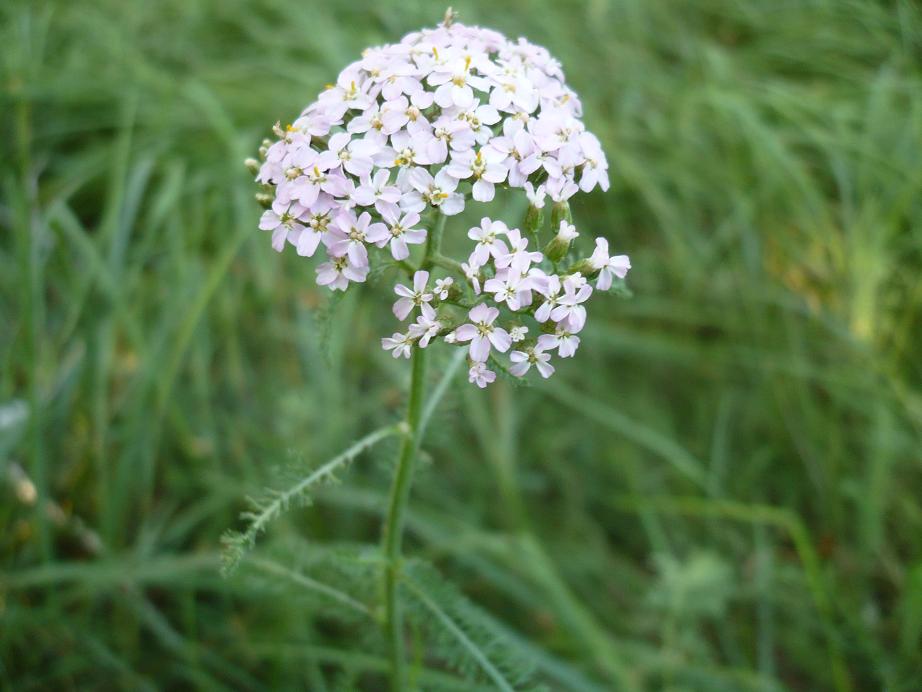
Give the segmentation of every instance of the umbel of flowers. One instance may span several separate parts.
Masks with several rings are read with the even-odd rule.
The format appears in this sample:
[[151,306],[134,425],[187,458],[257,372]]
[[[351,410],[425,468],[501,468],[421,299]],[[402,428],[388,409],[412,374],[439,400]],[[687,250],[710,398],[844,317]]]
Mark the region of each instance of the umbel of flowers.
[[[274,126],[277,142],[266,141],[260,151],[261,161],[249,161],[265,191],[258,196],[267,207],[259,227],[271,233],[273,247],[280,252],[289,245],[301,256],[326,255],[315,271],[317,283],[338,291],[367,279],[374,252],[407,272],[407,284],[397,283],[393,312],[406,326],[380,342],[398,358],[439,341],[469,350],[469,381],[483,388],[496,379],[495,366],[521,378],[533,367],[545,379],[553,373],[552,357],[573,357],[587,316],[586,303],[596,290],[606,290],[626,276],[631,264],[626,255],[610,255],[606,238],[597,238],[591,256],[571,259],[571,241],[579,235],[570,216],[568,200],[576,193],[608,188],[607,161],[597,138],[584,128],[578,96],[566,86],[560,65],[545,49],[521,39],[511,41],[495,31],[454,23],[449,16],[440,27],[409,34],[399,43],[369,49],[288,126]],[[476,227],[450,230],[466,234],[470,252],[458,261],[440,253],[444,219],[461,213],[469,203],[491,203],[498,187],[521,190],[530,205],[521,229],[485,216]],[[551,239],[540,246],[547,197],[552,202]],[[421,264],[410,264],[412,245],[426,246]]]

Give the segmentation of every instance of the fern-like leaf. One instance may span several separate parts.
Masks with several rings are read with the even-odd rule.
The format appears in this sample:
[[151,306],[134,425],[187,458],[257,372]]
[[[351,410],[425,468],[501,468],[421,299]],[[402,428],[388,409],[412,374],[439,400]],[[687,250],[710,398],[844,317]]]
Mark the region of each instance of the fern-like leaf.
[[247,525],[244,531],[228,531],[222,538],[222,573],[226,576],[232,573],[248,550],[252,549],[258,535],[265,530],[266,526],[286,511],[294,503],[302,505],[309,503],[309,491],[320,484],[331,482],[335,477],[335,473],[345,467],[361,453],[386,438],[404,432],[400,425],[382,428],[364,437],[335,457],[326,462],[311,473],[288,488],[283,490],[268,489],[263,497],[249,500],[252,508],[241,515]]
[[[432,565],[413,560],[406,564],[401,579],[404,590],[422,607],[417,609],[410,607],[407,612],[408,619],[416,620],[418,625],[431,636],[430,645],[435,644],[439,656],[445,664],[475,679],[484,677],[501,690],[508,691],[534,688],[530,682],[533,671],[532,661],[523,658],[514,651],[490,616],[470,601],[455,587],[443,579]],[[441,630],[441,636],[434,627],[436,623]]]

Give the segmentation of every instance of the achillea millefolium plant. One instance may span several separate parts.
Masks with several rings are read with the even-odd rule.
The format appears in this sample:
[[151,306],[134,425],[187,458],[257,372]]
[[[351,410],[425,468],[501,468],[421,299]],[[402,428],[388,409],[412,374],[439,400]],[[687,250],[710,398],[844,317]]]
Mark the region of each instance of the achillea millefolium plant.
[[[427,350],[442,343],[458,349],[455,367],[466,357],[469,381],[482,389],[495,381],[498,371],[522,379],[533,368],[544,379],[555,373],[551,359],[575,356],[592,294],[622,286],[631,264],[627,255],[611,255],[607,238],[597,237],[593,253],[577,257],[572,242],[579,235],[568,202],[577,193],[608,189],[608,165],[598,139],[584,127],[579,97],[566,84],[560,64],[546,50],[521,38],[514,42],[492,30],[458,24],[450,9],[441,26],[408,34],[399,43],[371,48],[347,68],[290,125],[273,127],[277,139],[264,141],[259,158],[247,161],[262,189],[257,196],[266,209],[258,223],[278,252],[290,248],[302,257],[325,256],[316,268],[316,282],[337,292],[366,281],[375,266],[393,265],[408,278],[394,287],[393,315],[407,326],[381,340],[381,347],[413,362],[406,419],[373,432],[287,489],[253,502],[245,531],[226,535],[226,570],[233,569],[264,527],[293,501],[304,501],[313,486],[328,480],[364,450],[393,435],[401,437],[378,562],[383,605],[380,614],[360,607],[382,623],[389,648],[392,689],[407,690],[404,612],[414,601],[462,651],[455,664],[469,658],[473,669],[504,690],[526,680],[516,666],[492,658],[497,638],[472,606],[467,611],[459,594],[433,577],[428,567],[402,559],[401,548],[404,519],[417,454],[429,418],[455,368],[449,369],[431,394],[424,391]],[[527,197],[527,211],[520,225],[488,215],[470,228],[451,227],[450,220],[470,205],[493,204],[499,187]],[[444,234],[464,233],[469,240],[467,255],[457,258],[442,253]],[[325,586],[327,596],[356,607],[356,600]],[[275,563],[261,563],[270,571],[280,569]],[[551,206],[549,224],[543,211]]]

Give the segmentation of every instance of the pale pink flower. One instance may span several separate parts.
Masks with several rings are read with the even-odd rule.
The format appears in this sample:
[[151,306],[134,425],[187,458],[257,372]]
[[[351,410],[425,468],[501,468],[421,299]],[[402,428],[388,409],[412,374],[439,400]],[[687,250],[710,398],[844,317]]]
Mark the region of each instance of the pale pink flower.
[[589,260],[594,269],[599,270],[596,286],[599,290],[608,290],[611,286],[614,277],[624,279],[631,267],[630,258],[626,255],[608,256],[609,248],[607,239],[600,237],[596,239],[596,247]]
[[369,229],[366,235],[368,241],[375,243],[379,248],[389,245],[392,256],[395,260],[405,260],[409,255],[408,244],[420,244],[426,241],[427,231],[413,227],[421,220],[419,214],[414,212],[406,213],[401,217],[399,213],[388,209],[382,214],[385,223],[374,224]]
[[323,263],[316,268],[317,284],[328,286],[333,290],[345,290],[350,282],[365,282],[369,270],[368,266],[357,266],[351,263],[348,255],[333,257],[327,262]]
[[420,306],[431,301],[433,297],[432,293],[426,291],[429,275],[429,271],[422,270],[415,272],[413,279],[413,287],[412,289],[402,284],[397,284],[393,290],[401,298],[393,304],[393,311],[396,317],[402,321],[410,314],[415,307]]
[[456,340],[463,342],[471,341],[469,354],[472,360],[482,362],[487,361],[492,346],[501,352],[507,351],[511,344],[511,338],[506,330],[493,324],[499,315],[499,310],[481,303],[475,306],[469,313],[470,323],[459,326],[454,332]]
[[470,368],[468,376],[469,382],[476,384],[479,388],[483,389],[489,384],[495,381],[496,377],[495,371],[488,370],[484,362],[474,362]]
[[550,354],[545,352],[539,341],[539,344],[524,351],[512,351],[510,354],[510,359],[513,363],[509,369],[512,374],[519,377],[524,376],[533,364],[541,376],[546,379],[554,373],[555,369],[550,363]]
[[404,334],[396,332],[390,337],[381,338],[382,349],[386,350],[390,350],[395,359],[400,357],[409,358],[411,354],[413,339],[409,334]]

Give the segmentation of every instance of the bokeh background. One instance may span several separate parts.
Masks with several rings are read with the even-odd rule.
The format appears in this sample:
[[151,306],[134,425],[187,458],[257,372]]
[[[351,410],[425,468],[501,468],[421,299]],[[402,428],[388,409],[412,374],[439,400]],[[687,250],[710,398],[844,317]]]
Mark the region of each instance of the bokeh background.
[[[558,56],[611,160],[613,190],[577,199],[573,214],[584,236],[603,234],[632,257],[631,298],[596,298],[580,353],[540,387],[515,387],[505,380],[483,393],[457,378],[435,418],[411,502],[407,551],[438,569],[448,598],[489,631],[495,647],[532,663],[532,680],[554,690],[920,690],[922,671],[922,10],[911,0],[522,0],[455,3],[464,21],[527,37]],[[333,559],[378,542],[394,444],[363,456],[307,509],[293,509],[261,539],[254,555],[293,570],[268,576],[247,565],[227,581],[218,572],[221,533],[237,525],[245,496],[278,483],[280,467],[302,474],[370,430],[400,417],[409,367],[379,350],[378,338],[392,330],[387,277],[334,303],[314,285],[311,261],[274,253],[258,230],[253,180],[243,167],[275,120],[289,121],[362,49],[439,21],[445,7],[420,0],[165,0],[5,1],[0,8],[0,686],[8,690],[171,689],[382,689],[385,658],[373,622],[339,617],[303,581],[326,575],[372,609],[379,595]],[[414,629],[410,648],[419,689],[491,689],[440,658],[439,642]],[[449,357],[435,357],[434,378]]]

